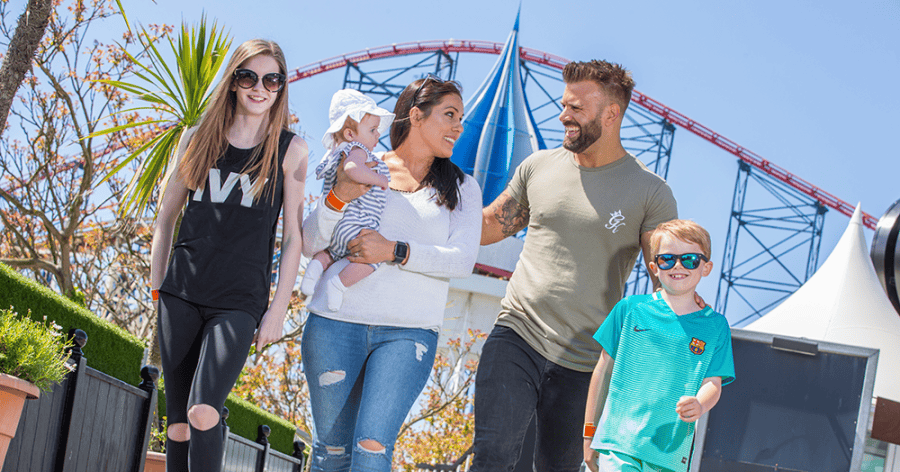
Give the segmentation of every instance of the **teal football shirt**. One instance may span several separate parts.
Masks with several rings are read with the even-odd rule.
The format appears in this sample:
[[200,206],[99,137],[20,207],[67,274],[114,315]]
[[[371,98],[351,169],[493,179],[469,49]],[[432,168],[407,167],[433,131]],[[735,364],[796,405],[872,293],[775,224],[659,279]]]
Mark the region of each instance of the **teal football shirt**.
[[655,465],[678,471],[687,470],[695,424],[681,421],[674,408],[682,396],[696,396],[704,378],[720,376],[724,386],[735,379],[730,329],[724,316],[707,307],[699,311],[681,316],[676,315],[658,293],[631,296],[618,302],[593,337],[615,361],[607,400],[592,444],[592,448],[618,451]]

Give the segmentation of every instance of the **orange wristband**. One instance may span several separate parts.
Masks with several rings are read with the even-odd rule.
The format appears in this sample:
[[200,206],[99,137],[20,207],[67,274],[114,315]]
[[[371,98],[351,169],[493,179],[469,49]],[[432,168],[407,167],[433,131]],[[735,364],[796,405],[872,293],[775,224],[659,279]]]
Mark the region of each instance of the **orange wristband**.
[[151,293],[152,301],[158,301],[159,297],[159,290],[157,289],[151,289]]
[[344,207],[349,203],[343,201],[337,197],[332,188],[326,198],[327,203],[333,208],[337,211],[343,211]]
[[594,437],[596,430],[596,426],[591,423],[585,423],[584,426],[583,433],[583,437],[586,439],[590,439]]

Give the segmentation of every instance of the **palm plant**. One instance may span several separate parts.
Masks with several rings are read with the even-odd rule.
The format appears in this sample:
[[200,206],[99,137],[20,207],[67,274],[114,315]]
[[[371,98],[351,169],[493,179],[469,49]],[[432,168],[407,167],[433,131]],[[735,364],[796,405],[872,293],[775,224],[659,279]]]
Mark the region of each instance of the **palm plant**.
[[[137,121],[95,132],[92,137],[150,126],[151,131],[144,134],[145,138],[104,179],[104,181],[146,152],[146,157],[140,162],[122,198],[119,210],[120,215],[140,215],[146,207],[157,184],[166,173],[183,132],[198,124],[208,102],[213,81],[226,58],[232,39],[214,23],[209,27],[204,14],[198,26],[189,28],[183,23],[176,43],[171,37],[167,38],[175,59],[175,71],[168,63],[147,30],[143,26],[136,36],[143,47],[148,62],[142,62],[127,52],[128,59],[134,64],[136,81],[99,80],[98,82],[132,93],[148,105],[124,110],[120,113],[153,111],[159,114],[161,118]],[[120,1],[116,1],[129,29],[131,30]]]

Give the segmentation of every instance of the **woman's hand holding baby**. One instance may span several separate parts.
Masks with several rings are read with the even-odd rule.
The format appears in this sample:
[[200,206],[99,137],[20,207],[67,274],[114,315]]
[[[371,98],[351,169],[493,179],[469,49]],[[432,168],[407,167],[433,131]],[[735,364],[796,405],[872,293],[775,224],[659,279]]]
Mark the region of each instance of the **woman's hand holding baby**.
[[379,233],[370,229],[362,229],[357,237],[349,242],[348,246],[349,255],[347,258],[350,262],[359,263],[367,263],[372,264],[392,261],[394,257],[394,249],[396,242],[387,240]]

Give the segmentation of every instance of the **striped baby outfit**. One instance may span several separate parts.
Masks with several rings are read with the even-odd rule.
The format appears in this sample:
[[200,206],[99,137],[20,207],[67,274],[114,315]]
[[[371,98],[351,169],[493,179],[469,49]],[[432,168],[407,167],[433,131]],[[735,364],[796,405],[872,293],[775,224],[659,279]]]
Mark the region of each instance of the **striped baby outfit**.
[[[328,250],[335,261],[348,256],[347,246],[350,240],[356,238],[361,229],[379,230],[381,217],[386,201],[386,191],[374,185],[368,192],[349,203],[344,210],[342,217],[335,227]],[[324,157],[316,169],[316,177],[323,180],[323,197],[329,193],[335,182],[338,166],[344,156],[348,154],[354,146],[366,151],[368,156],[366,162],[377,162],[374,171],[390,179],[389,169],[383,160],[373,154],[362,144],[356,141],[340,143]],[[370,264],[373,268],[377,268],[380,264]]]

